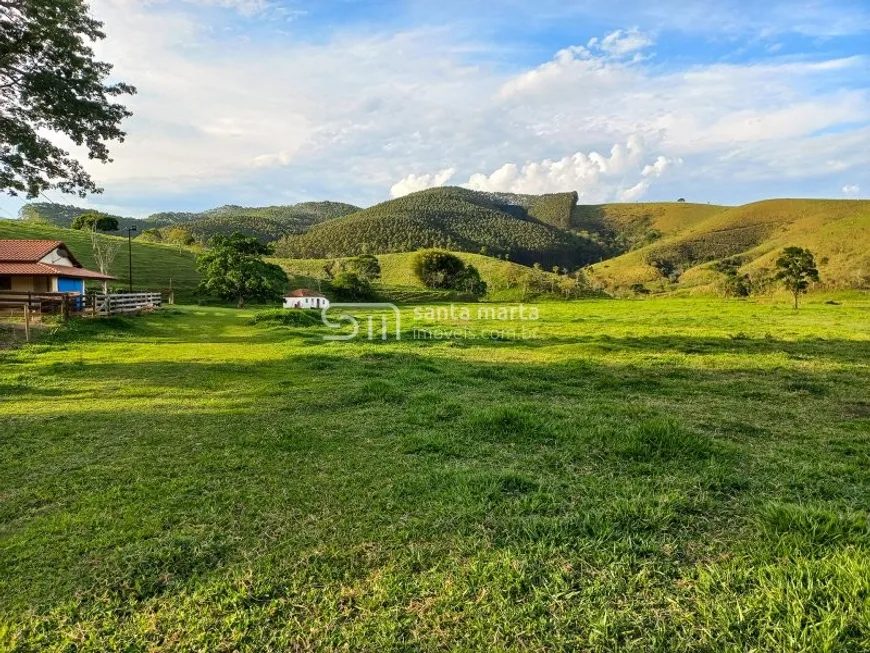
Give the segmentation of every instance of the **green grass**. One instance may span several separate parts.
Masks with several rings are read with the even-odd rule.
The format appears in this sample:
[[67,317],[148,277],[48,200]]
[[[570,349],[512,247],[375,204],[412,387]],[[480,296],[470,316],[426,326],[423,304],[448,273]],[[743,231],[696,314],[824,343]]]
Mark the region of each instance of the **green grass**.
[[[256,312],[182,306],[139,318],[76,322],[33,345],[0,353],[0,650],[412,650],[865,651],[870,649],[870,297],[853,295],[832,306],[813,298],[797,313],[784,304],[683,299],[539,303],[540,319],[504,323],[427,315],[420,306],[403,309],[403,341],[323,343],[323,328],[251,322]],[[420,327],[464,330],[475,338],[410,339]],[[522,328],[537,329],[534,338],[521,339]]]
[[[132,247],[134,289],[138,290],[167,293],[172,286],[179,301],[191,301],[199,281],[199,276],[195,269],[195,254],[188,250],[168,245],[137,242],[133,240]],[[54,239],[64,241],[79,261],[87,268],[98,269],[93,259],[90,236],[84,232],[43,224],[14,220],[0,220],[0,239]],[[111,284],[126,288],[129,280],[127,241],[125,237],[105,236],[117,239],[122,246],[109,272],[119,279]]]

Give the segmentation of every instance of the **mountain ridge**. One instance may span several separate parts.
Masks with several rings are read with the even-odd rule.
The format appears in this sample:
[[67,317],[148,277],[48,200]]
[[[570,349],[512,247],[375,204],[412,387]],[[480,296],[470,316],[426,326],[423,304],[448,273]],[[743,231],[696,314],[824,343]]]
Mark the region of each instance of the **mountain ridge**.
[[[770,199],[734,207],[684,202],[578,205],[576,193],[533,195],[477,192],[455,186],[425,190],[363,209],[348,204],[333,202],[304,203],[285,207],[243,207],[227,205],[197,213],[154,214],[136,224],[159,231],[179,227],[188,230],[202,244],[213,234],[238,230],[275,244],[276,256],[288,259],[342,258],[363,253],[392,254],[434,247],[498,258],[529,266],[538,264],[547,270],[584,268],[590,279],[609,291],[620,292],[641,286],[650,291],[711,290],[724,280],[720,263],[737,273],[769,284],[777,252],[788,245],[807,247],[816,253],[824,285],[834,288],[870,287],[870,200]],[[77,207],[63,207],[56,220],[71,223]]]

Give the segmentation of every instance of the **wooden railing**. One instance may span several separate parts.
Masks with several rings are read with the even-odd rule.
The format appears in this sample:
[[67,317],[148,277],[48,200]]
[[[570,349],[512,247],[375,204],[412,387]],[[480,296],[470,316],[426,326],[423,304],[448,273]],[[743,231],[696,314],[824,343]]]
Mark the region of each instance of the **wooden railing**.
[[0,313],[7,314],[24,313],[24,307],[37,314],[74,314],[111,315],[129,313],[160,308],[163,302],[162,293],[118,293],[114,294],[92,293],[81,295],[70,293],[45,293],[0,291]]
[[23,306],[27,306],[33,311],[40,313],[52,313],[59,312],[64,300],[67,295],[64,293],[50,293],[7,291],[0,291],[0,309],[12,311],[19,310],[23,310]]
[[127,293],[123,294],[94,294],[94,312],[103,315],[112,315],[135,312],[145,309],[157,309],[161,307],[163,302],[161,293]]

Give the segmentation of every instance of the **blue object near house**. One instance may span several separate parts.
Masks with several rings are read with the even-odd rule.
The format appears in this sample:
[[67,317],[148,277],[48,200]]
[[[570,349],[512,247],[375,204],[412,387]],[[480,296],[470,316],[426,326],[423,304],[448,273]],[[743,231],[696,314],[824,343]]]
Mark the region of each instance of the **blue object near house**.
[[57,291],[63,293],[75,293],[84,294],[84,280],[82,279],[59,277],[57,281]]
[[83,307],[83,296],[85,292],[85,284],[84,279],[79,279],[62,277],[58,277],[57,284],[58,292],[67,293],[76,293],[80,295],[73,300],[75,303],[75,310],[80,311]]

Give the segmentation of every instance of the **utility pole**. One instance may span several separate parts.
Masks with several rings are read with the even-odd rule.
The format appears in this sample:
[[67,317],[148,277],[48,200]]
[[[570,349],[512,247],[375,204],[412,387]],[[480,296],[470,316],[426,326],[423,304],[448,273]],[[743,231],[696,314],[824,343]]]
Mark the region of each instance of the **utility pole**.
[[128,270],[129,286],[129,290],[132,294],[133,288],[133,282],[132,259],[132,240],[131,233],[138,230],[136,226],[131,226],[126,229],[128,233]]

